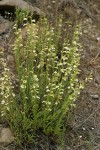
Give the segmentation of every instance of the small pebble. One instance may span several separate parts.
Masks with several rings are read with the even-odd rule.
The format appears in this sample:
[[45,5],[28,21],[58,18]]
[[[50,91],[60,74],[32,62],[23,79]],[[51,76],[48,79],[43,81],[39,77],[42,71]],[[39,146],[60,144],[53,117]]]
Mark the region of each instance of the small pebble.
[[100,41],[100,37],[96,38],[97,41],[99,42]]
[[95,94],[96,95],[91,95],[92,99],[99,99],[99,95]]

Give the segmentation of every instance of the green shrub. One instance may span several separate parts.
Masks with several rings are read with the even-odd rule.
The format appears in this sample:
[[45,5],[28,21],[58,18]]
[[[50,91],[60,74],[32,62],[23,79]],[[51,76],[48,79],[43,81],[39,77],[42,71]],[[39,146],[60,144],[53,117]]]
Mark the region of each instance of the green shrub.
[[9,92],[7,102],[8,110],[5,104],[2,108],[3,109],[5,118],[6,118],[17,139],[21,143],[25,142],[29,143],[33,142],[35,136],[38,130],[48,135],[53,135],[51,136],[57,135],[61,141],[66,129],[68,118],[68,114],[75,105],[75,101],[76,101],[80,93],[80,83],[78,79],[78,75],[80,72],[79,68],[80,62],[80,54],[81,48],[79,42],[78,44],[79,29],[77,25],[74,33],[73,38],[71,43],[69,43],[67,38],[64,38],[61,47],[59,45],[62,33],[62,19],[60,18],[57,22],[56,27],[49,23],[46,17],[44,17],[36,24],[26,24],[26,35],[23,41],[22,33],[21,29],[17,29],[15,33],[15,42],[13,47],[15,54],[16,66],[18,75],[19,85],[19,94],[15,96],[13,91],[13,87],[11,83],[10,78],[6,78],[7,74],[4,69],[4,77],[2,78],[2,82],[0,90],[1,92],[1,103],[5,98],[8,92],[9,87]]

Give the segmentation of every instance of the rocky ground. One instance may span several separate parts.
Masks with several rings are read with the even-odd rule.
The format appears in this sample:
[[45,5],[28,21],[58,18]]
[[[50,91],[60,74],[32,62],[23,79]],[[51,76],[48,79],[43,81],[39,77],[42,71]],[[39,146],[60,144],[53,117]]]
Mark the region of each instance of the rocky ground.
[[[82,35],[80,38],[80,42],[82,43],[83,49],[84,50],[82,54],[81,61],[81,67],[80,65],[81,71],[80,78],[84,80],[86,76],[88,76],[92,69],[93,73],[93,78],[91,82],[86,84],[85,88],[84,89],[81,93],[80,97],[77,102],[77,106],[73,113],[74,117],[73,121],[70,122],[70,127],[65,137],[65,143],[64,150],[100,150],[100,30],[99,26],[100,22],[99,23],[100,11],[100,5],[99,0],[94,0],[93,2],[89,3],[90,9],[93,15],[92,18],[88,16],[88,17],[83,15],[81,19],[79,21],[81,22],[82,26]],[[0,16],[0,51],[4,50],[5,52],[5,57],[7,61],[7,64],[10,70],[12,82],[16,85],[15,73],[15,69],[14,58],[13,53],[11,49],[11,45],[13,42],[13,34],[12,30],[13,22],[8,20],[4,19],[4,17]],[[43,135],[40,135],[40,139],[37,145],[23,146],[25,148],[17,147],[15,143],[11,143],[10,146],[7,142],[4,147],[4,145],[0,144],[0,150],[23,150],[21,149],[28,150],[61,150],[60,146],[53,143],[50,143],[47,138]],[[4,137],[4,131],[2,135],[2,130],[6,127],[5,123],[1,121],[0,124],[0,139],[2,144],[2,136]],[[0,64],[0,74],[2,71],[2,67]],[[2,57],[1,54],[0,57]]]

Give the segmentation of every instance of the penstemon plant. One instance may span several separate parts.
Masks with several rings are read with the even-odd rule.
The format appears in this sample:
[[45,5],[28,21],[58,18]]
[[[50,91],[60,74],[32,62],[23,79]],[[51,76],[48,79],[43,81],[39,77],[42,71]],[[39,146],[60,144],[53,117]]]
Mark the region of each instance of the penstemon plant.
[[[26,142],[31,143],[36,135],[36,131],[41,129],[43,133],[54,136],[54,134],[58,136],[61,141],[66,129],[68,117],[68,114],[71,110],[71,108],[75,107],[75,103],[80,93],[81,88],[83,88],[78,79],[78,75],[80,72],[79,68],[80,62],[81,47],[78,41],[79,33],[79,29],[76,25],[71,44],[65,36],[64,40],[60,48],[59,46],[59,42],[61,38],[62,32],[63,23],[62,21],[62,16],[57,22],[56,28],[50,23],[46,17],[40,19],[40,20],[37,24],[29,23],[25,23],[26,32],[26,36],[24,41],[22,35],[22,30],[17,28],[16,24],[14,28],[16,29],[15,34],[15,42],[13,46],[15,57],[19,83],[19,93],[16,97],[11,89],[10,93],[11,100],[7,102],[10,109],[5,110],[5,115],[9,124],[11,128],[14,132],[15,136],[20,143]],[[8,91],[3,89],[5,91],[4,96],[5,97]],[[9,85],[12,90],[11,83],[9,79]],[[1,88],[4,86],[2,84]],[[1,89],[1,93],[3,92]],[[5,79],[5,73],[4,76]]]

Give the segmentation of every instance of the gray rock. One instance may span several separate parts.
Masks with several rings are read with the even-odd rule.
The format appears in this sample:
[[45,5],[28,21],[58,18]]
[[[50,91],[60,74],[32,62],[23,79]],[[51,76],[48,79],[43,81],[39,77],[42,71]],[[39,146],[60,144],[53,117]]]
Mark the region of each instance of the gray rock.
[[10,144],[14,141],[14,137],[10,129],[8,128],[1,128],[0,131],[0,145],[6,146]]
[[5,22],[7,21],[0,15],[0,23]]
[[37,15],[43,15],[43,12],[38,8],[29,4],[29,3],[23,0],[4,0],[0,1],[0,9],[2,9],[4,7],[12,7],[19,8],[23,10],[28,10],[34,12],[36,12]]
[[5,20],[1,15],[0,17],[0,34],[2,34],[6,32],[10,27],[10,23],[11,24],[8,20]]

